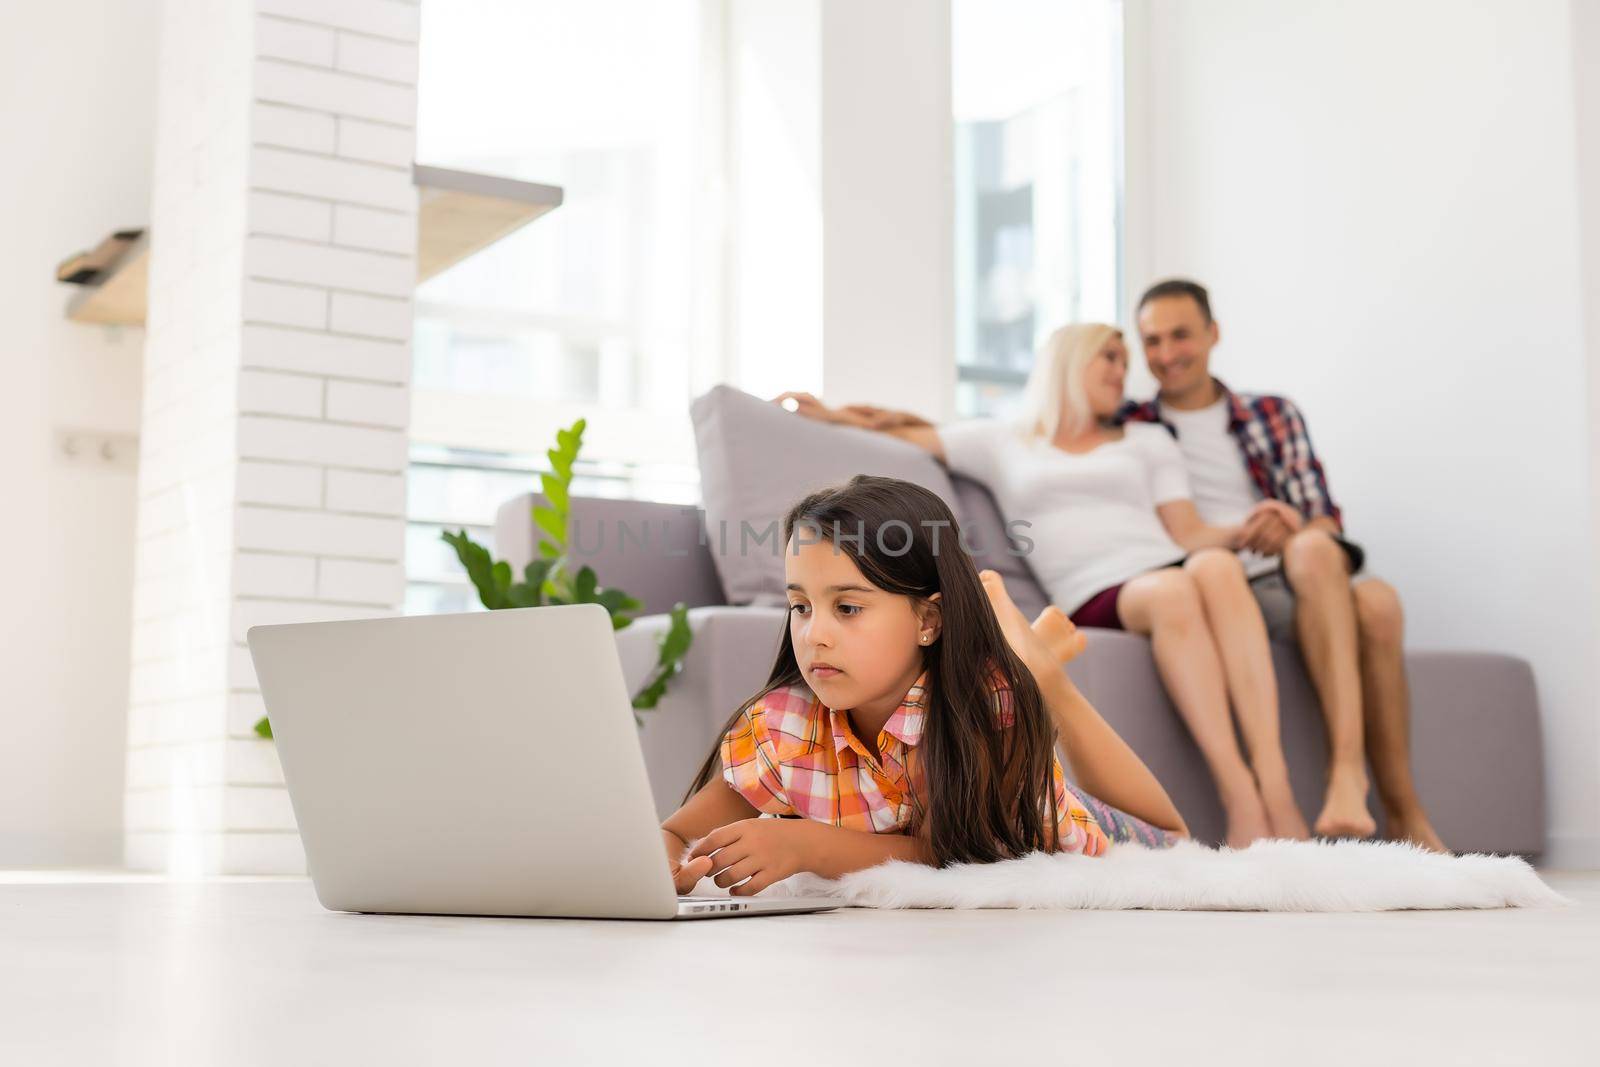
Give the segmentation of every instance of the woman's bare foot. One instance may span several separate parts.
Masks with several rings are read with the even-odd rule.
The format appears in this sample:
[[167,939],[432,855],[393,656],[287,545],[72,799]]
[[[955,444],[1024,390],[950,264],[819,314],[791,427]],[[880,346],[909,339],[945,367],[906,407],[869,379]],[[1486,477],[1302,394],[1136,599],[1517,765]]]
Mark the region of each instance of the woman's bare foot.
[[1330,773],[1323,808],[1314,825],[1317,836],[1336,838],[1367,838],[1376,833],[1376,823],[1367,806],[1368,781],[1365,772],[1357,768],[1342,769],[1336,767]]
[[1255,773],[1274,837],[1298,840],[1310,839],[1310,831],[1294,798],[1286,767],[1264,767],[1256,766]]
[[1390,814],[1386,821],[1385,838],[1389,840],[1406,841],[1428,850],[1448,855],[1452,854],[1442,841],[1425,815],[1420,811],[1407,816]]
[[1221,798],[1226,820],[1226,844],[1232,848],[1241,849],[1249,846],[1252,842],[1274,836],[1266,808],[1253,782],[1231,790],[1222,791]]
[[[1060,673],[1061,660],[1051,641],[1034,629],[1011,599],[1005,588],[1003,578],[994,570],[983,570],[979,575],[1003,633],[1012,649],[1041,684],[1055,674]],[[1061,619],[1071,626],[1070,620]]]

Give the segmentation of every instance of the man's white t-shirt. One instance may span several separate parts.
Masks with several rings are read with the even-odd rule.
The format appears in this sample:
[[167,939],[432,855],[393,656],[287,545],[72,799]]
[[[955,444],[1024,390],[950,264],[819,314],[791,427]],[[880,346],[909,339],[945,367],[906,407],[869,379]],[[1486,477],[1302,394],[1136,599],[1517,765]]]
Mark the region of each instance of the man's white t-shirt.
[[[1195,504],[1202,520],[1210,525],[1235,526],[1243,522],[1263,496],[1249,475],[1237,440],[1229,429],[1229,411],[1225,396],[1205,408],[1183,411],[1163,406],[1160,413],[1178,431],[1177,443],[1186,465]],[[1248,575],[1253,578],[1277,569],[1278,560],[1250,551],[1238,553]]]
[[1027,560],[1054,603],[1070,614],[1100,591],[1184,558],[1184,550],[1168,536],[1155,510],[1158,505],[1191,497],[1182,454],[1166,429],[1156,424],[1129,423],[1122,438],[1081,454],[1067,453],[1042,438],[1026,437],[1012,424],[986,418],[939,427],[938,434],[950,469],[987,484],[1008,521],[1030,523],[1014,531],[1034,542]]

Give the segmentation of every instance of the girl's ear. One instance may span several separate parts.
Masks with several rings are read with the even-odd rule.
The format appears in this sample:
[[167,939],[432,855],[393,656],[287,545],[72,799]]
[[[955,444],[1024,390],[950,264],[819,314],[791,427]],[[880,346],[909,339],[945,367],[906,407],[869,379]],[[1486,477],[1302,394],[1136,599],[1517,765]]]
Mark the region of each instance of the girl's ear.
[[938,639],[942,626],[942,616],[941,593],[936,593],[918,605],[917,614],[919,619],[918,640],[920,645],[929,646]]

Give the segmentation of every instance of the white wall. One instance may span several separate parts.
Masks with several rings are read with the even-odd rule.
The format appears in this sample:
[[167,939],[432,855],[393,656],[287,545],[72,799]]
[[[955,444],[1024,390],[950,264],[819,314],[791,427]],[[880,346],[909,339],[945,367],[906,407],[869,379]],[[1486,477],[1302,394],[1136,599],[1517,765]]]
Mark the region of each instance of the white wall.
[[[1572,13],[1566,0],[1464,4],[1443,0],[1282,3],[1275,0],[1131,0],[1129,51],[1129,300],[1155,277],[1184,273],[1209,285],[1223,333],[1215,370],[1237,388],[1285,392],[1304,408],[1352,534],[1370,547],[1373,567],[1400,587],[1414,646],[1499,649],[1525,657],[1535,666],[1546,730],[1552,862],[1600,864],[1600,742],[1597,737],[1590,428],[1600,409],[1591,403],[1579,284],[1579,192],[1574,103]],[[1585,208],[1600,209],[1591,174]]]
[[132,464],[67,463],[56,452],[58,428],[134,436],[139,420],[142,332],[72,324],[62,316],[69,289],[53,282],[55,262],[118,229],[148,221],[159,3],[154,0],[64,0],[58,3],[0,5],[0,143],[6,147],[0,190],[6,221],[0,264],[0,449],[6,485],[5,519],[0,522],[0,586],[4,591],[0,648],[0,866],[115,864],[121,859],[121,817],[135,488]]
[[727,146],[730,181],[728,290],[729,376],[741,387],[766,397],[788,388],[819,392],[831,403],[886,402],[938,419],[954,410],[953,286],[953,188],[950,13],[948,0],[863,5],[849,0],[730,0],[727,9]]
[[916,3],[861,3],[857,0],[823,0],[821,26],[821,180],[823,215],[823,383],[828,401],[888,403],[938,421],[954,414],[954,210],[951,15],[948,0],[920,0]]
[[252,731],[265,709],[245,635],[254,625],[368,618],[394,613],[403,599],[406,467],[418,197],[413,177],[419,8],[400,0],[345,5],[269,0],[240,5],[201,0],[165,0],[152,200],[152,236],[128,737],[125,817],[127,866],[179,874],[303,874],[305,861],[274,745]]
[[[1578,238],[1580,263],[1579,276],[1588,379],[1587,389],[1589,477],[1591,509],[1590,539],[1591,589],[1600,590],[1600,494],[1600,386],[1600,46],[1600,4],[1581,2],[1572,4],[1571,52],[1575,90],[1578,168],[1577,186],[1580,192]],[[1590,775],[1600,781],[1600,745],[1591,755]],[[1600,857],[1591,842],[1589,863],[1600,866]]]

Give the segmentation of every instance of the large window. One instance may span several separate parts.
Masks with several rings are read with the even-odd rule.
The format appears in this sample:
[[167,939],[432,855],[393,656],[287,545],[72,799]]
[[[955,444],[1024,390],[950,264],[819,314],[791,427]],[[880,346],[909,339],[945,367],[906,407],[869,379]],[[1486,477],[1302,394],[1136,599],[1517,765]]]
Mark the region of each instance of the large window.
[[416,307],[407,611],[463,610],[475,600],[439,529],[464,526],[490,547],[494,512],[504,501],[535,487],[556,429],[583,415],[590,425],[574,489],[586,495],[629,495],[688,502],[698,499],[698,478],[687,411],[691,397],[721,377],[716,265],[706,259],[706,209],[719,172],[715,62],[703,62],[708,17],[697,0],[431,0],[424,8],[419,95],[418,161],[559,185],[565,197],[562,207],[418,287]]
[[1119,0],[952,0],[955,127],[957,411],[964,416],[1003,413],[1019,394],[1038,346],[1053,329],[1073,321],[1115,321],[1120,307],[1121,163],[1121,5]]

